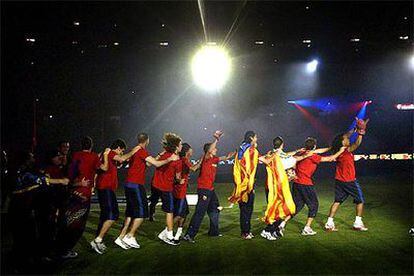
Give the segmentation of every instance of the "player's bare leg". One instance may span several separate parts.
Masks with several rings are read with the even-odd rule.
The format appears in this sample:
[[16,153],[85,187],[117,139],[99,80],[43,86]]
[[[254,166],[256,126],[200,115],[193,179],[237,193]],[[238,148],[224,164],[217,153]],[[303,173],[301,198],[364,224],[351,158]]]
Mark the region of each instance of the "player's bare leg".
[[122,228],[119,236],[121,239],[124,238],[128,231],[129,226],[131,221],[131,217],[126,217]]
[[333,219],[341,203],[337,202],[334,202],[331,207],[330,210],[329,216],[326,224],[325,225],[325,229],[329,231],[337,231],[337,228],[336,230],[335,225]]

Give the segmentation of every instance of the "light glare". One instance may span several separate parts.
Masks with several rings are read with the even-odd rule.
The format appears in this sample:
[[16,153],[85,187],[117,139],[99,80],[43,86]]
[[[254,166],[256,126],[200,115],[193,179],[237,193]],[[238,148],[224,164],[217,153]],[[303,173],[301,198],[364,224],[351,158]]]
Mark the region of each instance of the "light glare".
[[307,72],[312,73],[316,71],[318,65],[318,61],[317,60],[313,60],[306,65]]
[[205,46],[198,51],[192,60],[192,73],[194,81],[198,86],[207,91],[212,92],[216,92],[222,88],[227,80],[229,76],[231,69],[231,62],[226,52],[222,47],[214,46]]

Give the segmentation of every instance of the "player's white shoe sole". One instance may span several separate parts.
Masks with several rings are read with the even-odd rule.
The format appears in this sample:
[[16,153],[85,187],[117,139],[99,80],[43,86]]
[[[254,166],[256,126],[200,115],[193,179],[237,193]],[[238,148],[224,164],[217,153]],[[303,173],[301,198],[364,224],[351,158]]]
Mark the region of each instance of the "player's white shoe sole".
[[318,233],[312,230],[313,229],[307,230],[303,229],[301,233],[302,236],[312,236],[317,234]]
[[98,242],[97,244],[94,240],[90,242],[90,244],[93,250],[97,253],[101,255],[104,254],[105,251],[101,248],[100,247],[98,244]]
[[325,230],[331,232],[335,232],[339,230],[335,227],[335,225],[333,224],[327,224],[329,223],[325,224]]
[[128,246],[132,248],[140,249],[138,248],[140,248],[140,245],[139,245],[134,237],[131,237],[129,238],[125,236],[122,240],[122,242],[126,244]]
[[368,228],[366,227],[362,224],[363,225],[358,224],[354,224],[353,226],[353,230],[358,231],[368,231]]
[[263,230],[260,235],[261,235],[261,237],[265,238],[265,239],[273,241],[273,240],[277,240],[277,238],[272,235],[273,234],[267,231]]
[[130,248],[131,247],[121,240],[119,237],[113,242],[117,245],[123,249],[126,250]]

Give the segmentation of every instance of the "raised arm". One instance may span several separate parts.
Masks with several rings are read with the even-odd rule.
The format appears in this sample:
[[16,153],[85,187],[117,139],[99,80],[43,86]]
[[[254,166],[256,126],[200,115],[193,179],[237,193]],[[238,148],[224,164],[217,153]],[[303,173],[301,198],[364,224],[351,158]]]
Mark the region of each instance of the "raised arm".
[[366,132],[366,128],[367,124],[369,121],[369,119],[364,120],[356,118],[356,131],[358,134],[357,140],[349,147],[349,151],[352,152],[354,151],[361,145],[363,137],[364,136]]
[[103,154],[103,162],[100,166],[99,168],[104,171],[107,171],[108,169],[108,155],[110,151],[110,149],[108,148],[106,148]]
[[220,138],[223,134],[223,131],[219,130],[218,130],[213,134],[214,140],[210,145],[209,150],[209,152],[216,148],[218,142]]

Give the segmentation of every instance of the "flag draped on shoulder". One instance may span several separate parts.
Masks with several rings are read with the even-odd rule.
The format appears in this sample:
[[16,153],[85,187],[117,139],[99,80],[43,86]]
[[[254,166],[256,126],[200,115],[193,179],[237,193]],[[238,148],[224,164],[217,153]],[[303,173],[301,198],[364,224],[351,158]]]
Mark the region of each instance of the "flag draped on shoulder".
[[287,215],[292,215],[295,213],[296,209],[291,193],[288,178],[279,155],[274,153],[271,157],[271,162],[266,166],[267,174],[267,183],[269,191],[268,198],[268,203],[264,218],[263,219],[267,224],[271,224],[280,219],[284,219]]
[[259,153],[255,147],[248,143],[242,143],[236,155],[234,163],[233,172],[235,186],[231,196],[229,197],[229,201],[233,203],[246,202],[248,201],[248,195],[253,191],[254,187],[255,176],[258,162]]

